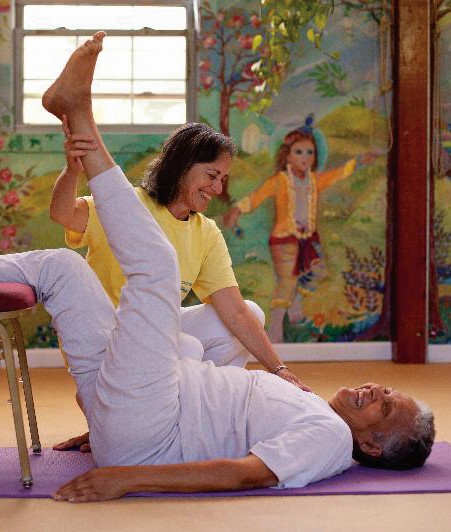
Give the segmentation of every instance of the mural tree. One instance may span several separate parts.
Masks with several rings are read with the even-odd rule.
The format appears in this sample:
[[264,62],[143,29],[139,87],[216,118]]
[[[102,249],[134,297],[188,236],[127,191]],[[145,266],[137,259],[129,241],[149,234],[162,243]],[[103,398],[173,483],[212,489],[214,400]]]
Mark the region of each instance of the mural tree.
[[[301,50],[303,42],[312,42],[316,47],[321,48],[321,37],[334,0],[287,0],[275,2],[270,0],[264,7],[261,15],[236,7],[214,11],[207,0],[201,8],[202,26],[203,30],[200,39],[201,50],[199,67],[200,75],[200,90],[207,96],[214,90],[219,91],[219,125],[222,132],[228,136],[230,132],[230,112],[234,107],[240,111],[252,111],[260,113],[271,105],[273,95],[277,93],[283,81],[290,70],[292,58],[295,50]],[[222,201],[229,201],[229,194],[225,186],[221,197]],[[302,31],[306,31],[306,39],[302,39]]]
[[234,107],[242,111],[249,108],[254,94],[260,94],[264,91],[263,82],[252,68],[260,56],[253,48],[254,38],[258,33],[262,20],[255,14],[251,14],[240,8],[220,9],[215,13],[207,1],[201,8],[203,31],[201,37],[201,59],[199,63],[200,75],[200,87],[203,92],[208,94],[214,89],[219,90],[220,100],[219,125],[222,132],[229,135],[229,121],[230,109]]

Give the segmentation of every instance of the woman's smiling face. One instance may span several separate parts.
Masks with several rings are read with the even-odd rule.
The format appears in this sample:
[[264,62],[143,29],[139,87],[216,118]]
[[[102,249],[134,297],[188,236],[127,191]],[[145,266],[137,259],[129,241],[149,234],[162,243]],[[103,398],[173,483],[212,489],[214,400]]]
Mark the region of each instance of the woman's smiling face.
[[188,171],[184,177],[181,185],[179,197],[167,207],[176,218],[183,220],[187,219],[190,212],[204,212],[207,208],[212,197],[217,196],[222,193],[222,188],[227,178],[232,161],[232,156],[228,153],[223,153],[214,162],[200,163],[194,164]]

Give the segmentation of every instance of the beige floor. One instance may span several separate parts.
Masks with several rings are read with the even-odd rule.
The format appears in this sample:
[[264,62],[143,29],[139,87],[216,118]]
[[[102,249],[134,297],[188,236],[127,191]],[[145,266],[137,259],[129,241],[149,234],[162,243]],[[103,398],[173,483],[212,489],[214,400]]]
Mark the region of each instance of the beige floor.
[[[312,531],[327,532],[331,531],[444,532],[451,532],[451,494],[427,494],[420,495],[244,498],[181,500],[131,499],[81,505],[34,499],[0,499],[0,532],[107,531],[198,531],[202,532],[243,531]],[[450,391],[451,377],[451,364],[439,364],[422,366],[403,366],[385,362],[362,362],[358,363],[309,363],[292,365],[293,370],[326,399],[340,385],[356,385],[368,381],[386,383],[427,401],[435,411],[437,426],[437,440],[451,441]],[[34,392],[42,444],[47,446],[85,430],[84,422],[74,403],[74,386],[68,374],[62,369],[34,369],[32,375]],[[0,370],[0,446],[13,446],[15,443],[10,406],[5,403],[8,396],[4,370]]]

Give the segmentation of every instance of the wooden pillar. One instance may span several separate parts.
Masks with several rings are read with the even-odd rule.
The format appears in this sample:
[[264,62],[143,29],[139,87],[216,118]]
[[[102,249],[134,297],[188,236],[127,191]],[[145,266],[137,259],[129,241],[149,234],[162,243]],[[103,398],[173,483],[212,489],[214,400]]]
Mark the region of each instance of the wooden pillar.
[[394,138],[392,175],[393,195],[393,242],[392,319],[393,360],[402,363],[422,363],[426,361],[428,341],[429,225],[429,202],[430,108],[430,80],[431,64],[430,51],[431,27],[430,0],[394,0],[394,40],[395,46],[394,69]]

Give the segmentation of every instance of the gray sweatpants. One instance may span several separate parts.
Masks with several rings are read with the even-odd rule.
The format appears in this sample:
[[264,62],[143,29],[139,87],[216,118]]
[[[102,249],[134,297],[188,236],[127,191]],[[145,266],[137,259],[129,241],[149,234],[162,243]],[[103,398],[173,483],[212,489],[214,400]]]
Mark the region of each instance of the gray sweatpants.
[[98,213],[110,245],[127,279],[117,309],[113,307],[94,272],[79,254],[65,249],[38,251],[7,255],[0,258],[0,280],[4,282],[18,282],[31,285],[51,316],[69,361],[88,423],[93,456],[98,466],[181,462],[177,368],[179,352],[180,322],[180,281],[176,253],[161,229],[139,200],[118,166],[90,180],[90,186]]

